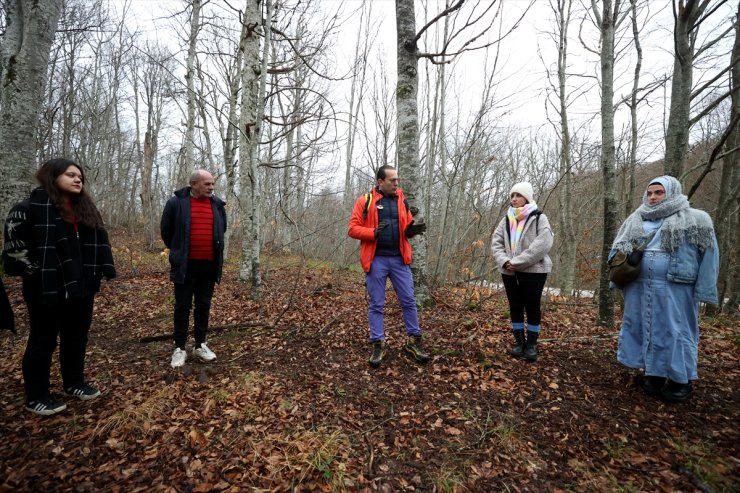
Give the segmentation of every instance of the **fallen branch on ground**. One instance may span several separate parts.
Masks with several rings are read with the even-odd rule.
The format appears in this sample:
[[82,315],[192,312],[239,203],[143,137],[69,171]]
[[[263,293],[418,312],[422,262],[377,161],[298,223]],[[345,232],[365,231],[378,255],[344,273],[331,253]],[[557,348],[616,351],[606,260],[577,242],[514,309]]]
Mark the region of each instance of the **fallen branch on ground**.
[[[218,332],[235,329],[243,329],[257,327],[263,327],[267,329],[273,329],[277,326],[266,322],[253,322],[249,323],[232,324],[213,326],[208,328],[209,332]],[[170,333],[171,334],[162,334],[150,336],[144,336],[139,339],[139,343],[146,343],[173,339],[174,335]]]

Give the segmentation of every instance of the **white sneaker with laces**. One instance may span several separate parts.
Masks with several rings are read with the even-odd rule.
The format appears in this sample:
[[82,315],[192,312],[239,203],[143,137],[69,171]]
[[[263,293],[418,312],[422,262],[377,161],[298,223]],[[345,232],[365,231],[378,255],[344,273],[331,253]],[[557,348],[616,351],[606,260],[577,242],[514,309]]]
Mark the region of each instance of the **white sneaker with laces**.
[[216,356],[214,352],[208,348],[208,346],[203,342],[199,348],[195,348],[193,352],[194,356],[199,358],[204,362],[210,362],[216,359]]
[[185,350],[178,348],[176,348],[173,353],[171,359],[171,366],[174,368],[179,367],[184,365],[187,357],[187,354]]

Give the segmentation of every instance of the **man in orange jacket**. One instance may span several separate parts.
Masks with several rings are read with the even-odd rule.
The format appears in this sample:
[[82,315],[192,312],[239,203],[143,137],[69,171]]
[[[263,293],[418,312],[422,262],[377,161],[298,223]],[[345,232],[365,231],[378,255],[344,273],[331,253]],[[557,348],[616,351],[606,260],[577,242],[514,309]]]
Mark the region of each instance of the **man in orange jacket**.
[[361,241],[360,259],[366,278],[366,286],[369,297],[368,317],[370,328],[370,339],[373,349],[369,362],[372,367],[378,367],[387,352],[384,330],[384,308],[386,281],[390,278],[400,304],[408,338],[404,350],[418,362],[423,363],[429,361],[429,354],[423,349],[414,294],[412,273],[410,267],[413,253],[408,239],[427,230],[424,222],[416,223],[400,188],[396,169],[385,164],[379,168],[377,174],[377,184],[370,194],[357,198],[349,223],[348,235]]

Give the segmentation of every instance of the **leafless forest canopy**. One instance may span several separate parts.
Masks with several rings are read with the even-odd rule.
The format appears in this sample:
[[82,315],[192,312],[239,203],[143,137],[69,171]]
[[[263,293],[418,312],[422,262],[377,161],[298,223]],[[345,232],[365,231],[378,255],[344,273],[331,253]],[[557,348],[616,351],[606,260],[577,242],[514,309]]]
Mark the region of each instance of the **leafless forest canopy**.
[[[6,206],[31,188],[31,171],[47,158],[66,155],[85,167],[89,187],[109,226],[139,233],[149,249],[158,249],[158,221],[164,202],[195,168],[207,168],[218,178],[218,194],[226,198],[230,217],[229,255],[241,262],[240,277],[259,286],[260,255],[286,253],[329,260],[342,267],[357,261],[357,244],[345,235],[352,202],[372,186],[375,170],[384,163],[398,166],[403,188],[416,199],[430,227],[414,246],[422,284],[496,280],[489,252],[489,236],[508,205],[508,190],[515,181],[532,181],[540,206],[555,227],[554,269],[548,283],[567,292],[604,287],[603,252],[620,221],[639,203],[647,178],[666,173],[679,176],[694,205],[707,210],[716,221],[723,257],[721,292],[736,299],[738,206],[738,106],[737,3],[718,0],[663,2],[613,0],[512,2],[481,0],[437,2],[198,0],[155,2],[139,0],[67,0],[42,23],[18,7],[22,0],[8,0],[2,4],[0,129]],[[36,60],[31,42],[42,42],[47,27],[48,61]],[[39,17],[59,2],[42,0]]]

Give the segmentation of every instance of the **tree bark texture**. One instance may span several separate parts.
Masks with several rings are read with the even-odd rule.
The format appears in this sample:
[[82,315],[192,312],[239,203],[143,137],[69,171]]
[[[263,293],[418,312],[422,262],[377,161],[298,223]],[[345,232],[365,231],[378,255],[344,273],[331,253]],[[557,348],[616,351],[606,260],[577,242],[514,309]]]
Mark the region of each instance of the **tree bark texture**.
[[568,36],[568,27],[570,22],[571,6],[571,0],[558,0],[556,16],[558,23],[558,90],[560,126],[560,191],[561,213],[560,218],[561,240],[561,293],[565,295],[572,295],[575,288],[576,276],[577,246],[574,229],[573,218],[573,204],[572,200],[573,176],[571,158],[571,140],[568,117],[568,95],[566,87],[567,76]]
[[259,222],[259,217],[254,216],[254,176],[251,172],[256,168],[256,163],[251,162],[256,158],[256,153],[252,152],[253,147],[259,143],[259,132],[260,126],[257,120],[257,114],[260,67],[259,55],[261,18],[261,0],[248,0],[244,13],[244,19],[245,27],[242,40],[243,54],[243,65],[242,72],[239,156],[240,172],[240,204],[242,232],[242,255],[240,267],[239,280],[246,281],[251,279],[255,261],[259,266],[258,259],[253,259],[252,234],[254,227],[254,223]]
[[[719,282],[720,305],[725,297],[729,298],[723,310],[738,316],[740,303],[740,125],[736,125],[725,144],[725,149],[728,155],[724,157],[719,197],[719,205],[717,211],[715,223],[721,255]],[[730,123],[740,116],[740,48],[740,5],[739,3],[735,24],[735,37],[731,60],[731,85],[732,93]]]
[[[419,168],[419,134],[418,111],[418,52],[415,40],[416,34],[414,0],[396,0],[397,54],[397,88],[396,95],[397,117],[397,155],[399,176],[402,181],[402,187],[409,202],[420,209],[419,217],[425,213],[421,193],[421,174]],[[430,299],[426,276],[427,242],[425,235],[419,235],[412,240],[413,254],[412,270],[414,279],[416,302],[421,306],[427,305]]]
[[670,110],[666,133],[666,148],[664,164],[664,173],[680,179],[682,174],[689,143],[689,125],[691,98],[693,79],[694,48],[698,29],[696,23],[708,4],[708,0],[688,0],[684,6],[684,0],[680,0],[676,19],[674,35],[674,65],[671,83],[671,93]]
[[643,56],[637,19],[637,0],[631,0],[633,40],[636,54],[636,61],[632,91],[629,104],[630,110],[630,130],[631,130],[629,159],[625,189],[625,198],[624,217],[627,217],[632,211],[635,190],[636,186],[635,177],[635,173],[637,162],[638,130],[637,113],[639,85]]
[[188,51],[186,63],[186,71],[185,78],[187,90],[187,113],[186,130],[184,140],[185,153],[184,156],[184,172],[185,176],[189,176],[195,169],[194,156],[194,141],[196,110],[195,71],[197,40],[198,34],[200,30],[200,22],[201,0],[191,0],[192,7],[189,38],[188,43]]
[[614,76],[614,38],[618,12],[614,12],[612,0],[602,0],[602,15],[600,20],[601,38],[601,51],[600,55],[601,69],[601,128],[602,132],[601,157],[603,192],[603,231],[601,264],[599,284],[599,310],[597,323],[602,326],[611,327],[614,323],[614,305],[613,296],[609,287],[607,257],[616,233],[618,220],[618,206],[616,198],[614,124],[613,86]]
[[47,67],[51,46],[56,30],[63,2],[59,0],[5,0],[6,29],[0,40],[0,184],[0,217],[4,218],[12,205],[27,195],[33,181],[32,174],[38,164],[36,138],[39,113],[44,96]]

